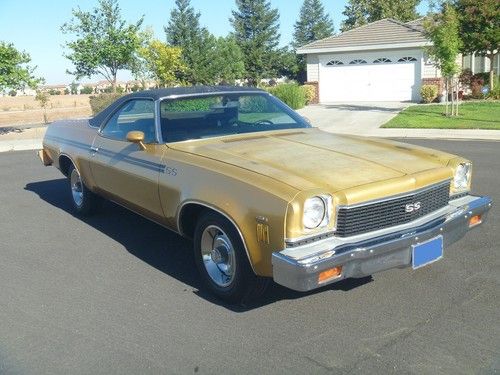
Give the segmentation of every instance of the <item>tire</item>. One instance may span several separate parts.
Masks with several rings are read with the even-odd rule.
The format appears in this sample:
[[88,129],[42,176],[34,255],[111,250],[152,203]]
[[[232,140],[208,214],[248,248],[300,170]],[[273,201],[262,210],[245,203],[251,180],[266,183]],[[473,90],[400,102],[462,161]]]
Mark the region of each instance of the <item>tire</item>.
[[241,238],[234,226],[225,218],[215,212],[206,212],[198,219],[194,237],[194,258],[202,280],[202,286],[221,299],[230,303],[246,303],[256,299],[264,293],[271,279],[256,276],[252,270]]
[[85,186],[77,169],[72,164],[68,171],[68,177],[72,203],[73,207],[77,214],[84,216],[88,216],[96,212],[99,205],[99,197],[92,192]]

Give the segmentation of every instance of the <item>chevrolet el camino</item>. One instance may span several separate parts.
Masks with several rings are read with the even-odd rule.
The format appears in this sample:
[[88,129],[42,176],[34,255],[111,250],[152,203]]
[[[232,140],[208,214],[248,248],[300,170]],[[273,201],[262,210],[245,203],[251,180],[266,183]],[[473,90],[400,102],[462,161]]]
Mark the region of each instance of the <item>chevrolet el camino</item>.
[[298,291],[307,291],[348,278],[356,278],[397,267],[419,268],[442,258],[446,247],[461,238],[470,229],[484,222],[492,202],[489,198],[470,195],[472,163],[459,156],[393,141],[327,133],[311,126],[305,119],[267,92],[252,88],[222,86],[161,89],[134,93],[121,98],[91,119],[55,122],[49,126],[39,154],[44,164],[56,166],[68,179],[73,205],[77,213],[87,215],[93,213],[102,198],[111,200],[165,227],[193,240],[195,260],[204,286],[221,298],[233,302],[256,297],[262,293],[270,280]]

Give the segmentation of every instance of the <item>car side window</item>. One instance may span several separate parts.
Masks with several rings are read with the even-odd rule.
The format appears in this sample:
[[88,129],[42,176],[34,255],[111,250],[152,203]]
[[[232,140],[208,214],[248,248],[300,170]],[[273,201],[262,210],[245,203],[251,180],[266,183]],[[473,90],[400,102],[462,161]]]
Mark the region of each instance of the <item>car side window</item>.
[[145,143],[153,143],[156,141],[154,100],[139,99],[135,99],[126,102],[120,109],[116,111],[112,117],[107,122],[100,133],[106,137],[117,140],[126,141],[127,133],[131,131],[142,131],[145,136]]

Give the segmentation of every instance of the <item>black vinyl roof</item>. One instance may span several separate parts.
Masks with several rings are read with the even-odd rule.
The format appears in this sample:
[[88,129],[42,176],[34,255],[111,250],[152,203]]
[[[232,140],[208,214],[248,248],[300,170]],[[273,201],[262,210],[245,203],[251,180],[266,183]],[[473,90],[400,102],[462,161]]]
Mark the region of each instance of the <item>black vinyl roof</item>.
[[187,87],[175,87],[140,91],[123,96],[118,99],[106,108],[89,120],[91,126],[98,127],[119,107],[125,102],[132,99],[150,99],[157,100],[164,97],[176,95],[185,95],[208,94],[214,93],[215,94],[222,92],[256,92],[254,91],[266,92],[255,87],[239,86],[189,86]]

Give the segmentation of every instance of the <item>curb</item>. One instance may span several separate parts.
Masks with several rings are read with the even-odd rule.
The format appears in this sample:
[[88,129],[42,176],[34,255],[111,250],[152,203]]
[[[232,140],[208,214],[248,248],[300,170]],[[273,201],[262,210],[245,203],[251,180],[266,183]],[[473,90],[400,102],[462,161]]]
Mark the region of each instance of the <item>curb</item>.
[[22,140],[0,141],[0,152],[18,151],[29,150],[33,150],[42,149],[42,139],[24,139]]
[[[451,130],[445,131],[434,129],[424,131],[388,129],[384,131],[367,132],[363,134],[355,132],[350,133],[333,131],[332,133],[343,135],[357,135],[369,137],[385,138],[416,139],[436,139],[449,140],[478,141],[500,141],[500,131],[483,131],[467,130],[455,131]],[[35,150],[42,149],[42,144],[43,138],[20,139],[5,140],[5,141],[0,140],[0,152],[31,150]]]

